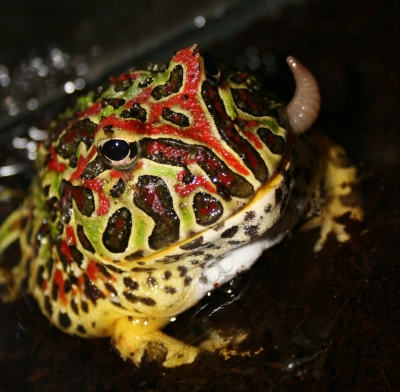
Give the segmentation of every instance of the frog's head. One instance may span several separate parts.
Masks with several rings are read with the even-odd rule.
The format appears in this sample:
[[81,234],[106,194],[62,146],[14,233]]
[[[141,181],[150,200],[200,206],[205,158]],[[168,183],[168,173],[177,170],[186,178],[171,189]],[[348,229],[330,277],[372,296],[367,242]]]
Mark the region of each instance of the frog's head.
[[[58,191],[63,209],[63,224],[74,226],[82,244],[88,242],[87,248],[104,260],[122,260],[130,261],[144,258],[194,237],[199,233],[212,230],[251,203],[260,192],[266,192],[284,162],[290,162],[286,124],[294,135],[306,130],[315,119],[319,108],[319,95],[315,81],[305,68],[293,59],[289,60],[297,85],[295,96],[287,108],[272,99],[255,77],[243,72],[230,70],[207,55],[202,55],[197,44],[176,53],[166,66],[150,64],[146,69],[131,70],[112,80],[111,86],[94,102],[78,115],[61,134],[54,148],[59,164],[69,164]],[[274,216],[271,226],[278,216]]]

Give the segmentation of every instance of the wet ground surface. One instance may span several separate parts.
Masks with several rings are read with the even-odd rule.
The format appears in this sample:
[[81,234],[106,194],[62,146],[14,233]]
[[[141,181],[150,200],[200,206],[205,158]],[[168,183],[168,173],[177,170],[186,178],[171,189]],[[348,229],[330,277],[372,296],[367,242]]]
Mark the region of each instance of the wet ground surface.
[[[315,255],[312,249],[318,233],[297,231],[279,245],[265,253],[249,272],[243,276],[235,289],[240,298],[227,306],[220,305],[230,300],[225,293],[218,292],[195,308],[189,310],[167,328],[168,333],[188,341],[199,339],[210,328],[221,329],[228,335],[244,329],[249,335],[240,348],[260,353],[245,357],[233,357],[227,361],[208,353],[200,355],[194,364],[171,370],[149,366],[139,369],[121,361],[110,349],[109,340],[85,340],[65,335],[50,325],[29,297],[10,305],[0,305],[0,391],[22,390],[33,391],[121,391],[395,391],[400,389],[399,365],[400,361],[400,241],[399,218],[400,134],[399,130],[400,56],[398,48],[400,5],[394,2],[355,1],[310,1],[303,5],[291,5],[250,25],[238,34],[206,46],[207,51],[229,63],[264,62],[268,72],[289,80],[289,72],[284,65],[285,56],[292,53],[311,69],[319,81],[325,105],[336,117],[333,137],[345,147],[359,167],[365,211],[365,221],[350,225],[352,240],[340,246],[331,238],[321,253]],[[196,313],[201,305],[207,305],[203,311]]]

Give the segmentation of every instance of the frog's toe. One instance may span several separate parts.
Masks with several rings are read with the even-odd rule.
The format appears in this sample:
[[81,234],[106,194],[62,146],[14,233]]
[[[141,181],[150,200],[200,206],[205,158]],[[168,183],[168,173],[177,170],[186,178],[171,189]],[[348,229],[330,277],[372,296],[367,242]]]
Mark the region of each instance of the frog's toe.
[[174,367],[190,363],[194,361],[199,352],[198,348],[186,344],[159,331],[169,320],[161,319],[140,319],[129,317],[119,319],[116,323],[111,343],[115,351],[125,360],[129,359],[138,366],[144,361],[149,362],[156,362],[165,367]]

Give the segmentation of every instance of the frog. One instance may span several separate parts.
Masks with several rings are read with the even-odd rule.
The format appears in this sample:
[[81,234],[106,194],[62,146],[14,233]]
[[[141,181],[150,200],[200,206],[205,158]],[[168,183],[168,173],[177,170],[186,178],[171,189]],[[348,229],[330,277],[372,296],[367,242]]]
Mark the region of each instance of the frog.
[[[132,68],[98,88],[78,98],[76,105],[60,115],[48,126],[46,139],[37,147],[37,172],[22,206],[7,217],[0,228],[0,295],[3,302],[14,301],[23,291],[34,297],[40,309],[50,322],[65,333],[86,338],[110,337],[112,347],[121,358],[139,366],[145,361],[155,361],[167,368],[193,363],[201,349],[168,335],[162,330],[173,318],[193,306],[211,291],[249,269],[265,250],[280,242],[300,220],[309,228],[319,226],[322,233],[313,250],[320,251],[329,233],[334,233],[339,243],[348,240],[349,236],[338,216],[361,220],[363,212],[354,195],[357,173],[345,151],[314,125],[320,111],[321,101],[318,84],[309,70],[292,56],[287,59],[296,84],[294,96],[287,105],[279,101],[257,77],[243,70],[235,70],[218,61],[195,45],[177,51],[166,64],[150,63],[138,69]],[[21,248],[20,262],[10,267],[5,259],[6,249],[16,243]]]

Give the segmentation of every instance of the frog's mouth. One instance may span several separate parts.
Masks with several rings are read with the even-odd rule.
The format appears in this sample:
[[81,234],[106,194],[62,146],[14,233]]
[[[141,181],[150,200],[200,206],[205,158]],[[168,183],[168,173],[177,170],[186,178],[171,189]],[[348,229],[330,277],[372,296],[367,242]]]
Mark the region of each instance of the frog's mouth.
[[299,135],[309,129],[315,122],[319,114],[321,103],[320,91],[316,80],[310,71],[295,58],[289,55],[287,62],[293,74],[296,84],[296,88],[295,93],[291,101],[286,108],[287,118],[290,132],[295,135]]

